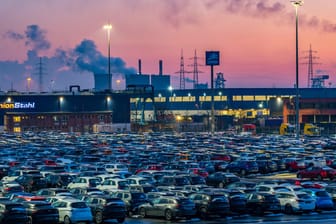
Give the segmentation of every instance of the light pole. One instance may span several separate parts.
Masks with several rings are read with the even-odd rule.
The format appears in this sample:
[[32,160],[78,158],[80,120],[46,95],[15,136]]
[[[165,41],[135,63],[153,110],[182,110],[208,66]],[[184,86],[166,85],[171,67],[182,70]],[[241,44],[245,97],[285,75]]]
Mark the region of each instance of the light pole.
[[296,103],[295,107],[296,121],[296,139],[299,139],[300,135],[300,131],[299,112],[299,71],[298,44],[298,8],[303,5],[304,1],[302,0],[292,0],[291,2],[292,4],[295,8],[296,28],[296,86],[295,84],[296,92]]
[[112,85],[111,87],[112,81],[111,73],[110,60],[110,32],[112,28],[112,25],[111,24],[107,24],[102,27],[106,30],[107,30],[108,46],[108,88],[111,92],[112,88]]
[[28,77],[27,80],[27,91],[30,92],[31,80],[32,80],[31,77]]

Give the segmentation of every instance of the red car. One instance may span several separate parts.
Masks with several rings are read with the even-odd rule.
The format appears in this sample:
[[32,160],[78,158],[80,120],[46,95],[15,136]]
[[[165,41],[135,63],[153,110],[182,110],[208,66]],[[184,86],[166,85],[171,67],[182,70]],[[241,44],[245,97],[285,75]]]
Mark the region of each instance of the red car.
[[188,173],[196,174],[200,176],[205,178],[209,175],[208,172],[201,168],[190,168],[189,170],[188,168]]
[[329,178],[331,180],[335,178],[336,176],[336,170],[329,167],[319,167],[314,166],[310,167],[306,168],[308,169],[301,170],[297,173],[297,177],[300,178],[305,178],[316,179],[321,180],[325,178]]

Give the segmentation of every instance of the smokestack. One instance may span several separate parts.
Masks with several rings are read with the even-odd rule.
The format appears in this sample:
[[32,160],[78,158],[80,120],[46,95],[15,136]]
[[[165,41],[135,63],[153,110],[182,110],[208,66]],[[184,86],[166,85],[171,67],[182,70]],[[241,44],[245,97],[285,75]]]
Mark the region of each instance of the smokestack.
[[142,67],[142,63],[140,58],[138,61],[138,74],[141,75],[142,75],[142,70],[141,72]]
[[159,60],[159,74],[160,76],[163,75],[163,64],[162,60]]

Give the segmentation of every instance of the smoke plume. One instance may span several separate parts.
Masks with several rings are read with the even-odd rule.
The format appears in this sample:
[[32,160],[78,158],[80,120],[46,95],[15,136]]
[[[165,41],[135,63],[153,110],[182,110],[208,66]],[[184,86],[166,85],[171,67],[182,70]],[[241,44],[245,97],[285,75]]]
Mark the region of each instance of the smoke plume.
[[[42,57],[43,69],[44,90],[51,90],[51,88],[56,88],[65,90],[70,85],[78,84],[86,88],[93,88],[93,83],[88,87],[87,86],[90,79],[93,81],[92,73],[96,73],[107,74],[108,62],[108,58],[100,53],[92,40],[84,40],[72,49],[64,50],[60,48],[56,49],[52,57]],[[45,50],[50,50],[51,45],[46,36],[47,31],[42,29],[37,25],[29,25],[23,33],[8,30],[2,37],[17,42],[23,42],[27,48],[26,53],[27,57],[25,61],[21,62],[15,61],[0,61],[0,72],[1,80],[5,80],[0,85],[0,89],[13,89],[27,90],[27,85],[26,81],[28,77],[32,77],[32,89],[38,90],[38,64],[40,56],[39,53]],[[112,74],[123,76],[126,74],[136,74],[136,69],[127,66],[123,59],[116,57],[111,57],[111,70]],[[49,81],[52,80],[54,87],[50,87]]]

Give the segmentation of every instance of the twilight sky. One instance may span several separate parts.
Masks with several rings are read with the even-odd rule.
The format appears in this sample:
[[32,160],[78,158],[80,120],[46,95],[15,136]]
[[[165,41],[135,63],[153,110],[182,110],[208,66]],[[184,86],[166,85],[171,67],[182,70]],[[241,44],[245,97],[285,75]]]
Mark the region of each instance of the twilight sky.
[[[183,48],[185,69],[192,71],[194,51],[197,51],[200,74],[198,82],[210,84],[210,67],[203,66],[205,50],[219,50],[221,54],[221,65],[215,67],[215,72],[223,72],[226,80],[226,87],[232,88],[247,87],[293,87],[295,82],[295,11],[289,0],[33,0],[29,1],[15,0],[1,0],[0,15],[1,20],[0,33],[0,90],[14,89],[22,91],[27,90],[38,91],[37,65],[41,56],[44,65],[43,91],[68,89],[69,85],[79,84],[83,88],[93,88],[93,72],[107,72],[107,33],[101,27],[108,22],[112,23],[111,40],[111,48],[113,83],[113,89],[124,88],[123,74],[135,73],[137,69],[138,59],[142,59],[142,74],[158,74],[158,60],[163,60],[163,70],[165,74],[171,74],[173,87],[179,89],[179,76],[181,51]],[[311,43],[315,58],[314,75],[331,75],[326,84],[335,87],[336,81],[334,74],[336,70],[335,44],[336,32],[335,0],[306,0],[303,6],[299,8],[299,21],[300,87],[307,87],[307,67],[309,46]],[[192,74],[185,74],[188,79],[192,79]],[[191,82],[186,82],[186,87],[192,87]],[[27,77],[32,78],[28,87]],[[121,80],[121,84],[117,84],[117,79]]]

